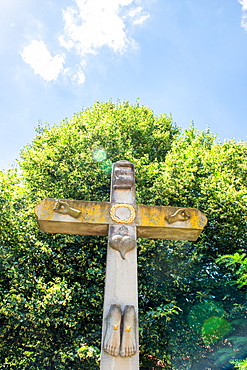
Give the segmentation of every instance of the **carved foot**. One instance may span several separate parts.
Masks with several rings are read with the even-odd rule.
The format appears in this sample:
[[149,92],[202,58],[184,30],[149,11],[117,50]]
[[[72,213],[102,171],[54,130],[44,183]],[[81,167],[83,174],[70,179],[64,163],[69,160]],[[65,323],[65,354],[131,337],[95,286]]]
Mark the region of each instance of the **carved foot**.
[[127,305],[124,310],[123,317],[123,327],[120,354],[123,357],[129,357],[135,354],[136,352],[137,347],[136,342],[136,317],[135,310],[134,306],[128,305]]
[[108,315],[108,319],[106,333],[104,341],[104,345],[103,347],[105,352],[106,352],[112,356],[117,356],[119,355],[120,343],[120,332],[121,318],[122,314],[120,305],[112,304]]

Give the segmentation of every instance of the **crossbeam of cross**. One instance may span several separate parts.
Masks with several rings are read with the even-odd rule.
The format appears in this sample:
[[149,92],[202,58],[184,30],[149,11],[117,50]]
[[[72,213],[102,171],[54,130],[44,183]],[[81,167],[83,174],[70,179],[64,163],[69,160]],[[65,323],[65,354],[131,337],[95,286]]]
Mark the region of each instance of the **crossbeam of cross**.
[[136,238],[146,238],[196,241],[208,221],[206,216],[197,209],[193,208],[138,205],[135,201],[135,186],[134,165],[127,161],[119,161],[113,164],[110,202],[93,202],[76,200],[54,199],[46,198],[35,207],[35,211],[40,228],[43,232],[68,234],[108,236],[106,273],[102,333],[101,370],[139,370],[138,308],[137,271]]

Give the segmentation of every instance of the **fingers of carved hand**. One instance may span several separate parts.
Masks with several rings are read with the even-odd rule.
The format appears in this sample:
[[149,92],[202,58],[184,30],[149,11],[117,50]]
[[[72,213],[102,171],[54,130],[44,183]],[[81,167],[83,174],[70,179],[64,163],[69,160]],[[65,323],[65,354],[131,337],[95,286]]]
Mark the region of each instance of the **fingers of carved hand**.
[[188,220],[189,218],[189,216],[185,210],[181,210],[178,212],[178,216],[179,220],[184,221],[184,220]]
[[60,201],[60,200],[56,202],[54,209],[55,210],[60,213],[67,213],[69,209],[69,205],[66,202],[62,201]]

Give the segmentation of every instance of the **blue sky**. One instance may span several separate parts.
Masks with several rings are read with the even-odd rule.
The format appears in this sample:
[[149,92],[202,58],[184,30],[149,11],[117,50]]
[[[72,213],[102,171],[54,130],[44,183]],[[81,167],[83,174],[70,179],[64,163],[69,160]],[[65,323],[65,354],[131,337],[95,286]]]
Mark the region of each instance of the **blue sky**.
[[21,148],[31,141],[35,134],[34,128],[39,120],[52,124],[57,124],[66,117],[70,118],[84,107],[92,106],[94,101],[127,100],[134,104],[138,97],[141,103],[150,107],[156,115],[164,113],[171,114],[179,127],[187,128],[193,120],[197,129],[204,129],[208,126],[222,140],[231,138],[246,141],[247,127],[247,0],[53,0],[7,0],[0,3],[0,76],[1,80],[0,111],[0,168],[6,168],[15,161]]

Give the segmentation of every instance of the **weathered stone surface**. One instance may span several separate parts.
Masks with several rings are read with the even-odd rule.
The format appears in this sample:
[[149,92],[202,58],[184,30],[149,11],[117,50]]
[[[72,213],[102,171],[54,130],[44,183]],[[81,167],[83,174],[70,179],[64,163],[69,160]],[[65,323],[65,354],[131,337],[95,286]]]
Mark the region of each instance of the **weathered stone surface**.
[[119,161],[113,165],[110,202],[90,202],[60,199],[45,199],[34,208],[40,228],[43,232],[71,234],[108,236],[107,256],[102,337],[101,361],[100,370],[139,370],[138,310],[137,273],[137,258],[136,237],[149,238],[184,240],[196,240],[207,223],[207,218],[198,209],[158,206],[135,205],[135,186],[134,165],[126,161]]
[[129,226],[127,227],[124,225],[119,226],[113,226],[112,229],[111,238],[110,236],[108,242],[110,246],[110,247],[118,251],[123,259],[125,259],[125,257],[126,253],[130,251],[136,247],[136,236],[135,227],[131,227]]
[[123,314],[119,304],[112,304],[109,311],[107,318],[107,322],[106,331],[104,339],[103,346],[104,351],[112,356],[130,357],[134,355],[137,351],[136,332],[136,325],[137,319],[134,306],[130,305],[126,305],[124,309]]
[[[111,193],[109,211],[116,204],[121,206],[113,209],[109,226],[108,237],[105,287],[104,302],[101,360],[100,370],[139,370],[139,352],[136,350],[139,348],[138,327],[138,301],[137,278],[137,259],[136,236],[136,227],[134,223],[136,216],[132,222],[128,223],[128,220],[133,218],[133,209],[135,206],[135,196],[134,169],[133,165],[126,161],[120,161],[113,165],[111,188]],[[119,329],[119,337],[116,329],[111,337],[112,329],[109,325],[109,319],[113,324],[112,316],[115,316],[115,322],[118,315],[112,315],[112,305],[120,307],[122,312],[121,325]],[[119,338],[118,349],[112,350],[119,355],[113,355],[108,351],[112,344],[115,349]],[[116,239],[120,237],[123,240],[119,240],[119,246],[115,245]],[[130,327],[128,333],[124,329],[124,325]],[[113,215],[117,216],[117,221],[112,220]],[[129,240],[123,239],[126,235]],[[131,206],[129,208],[125,206],[126,204]]]
[[[131,211],[127,208],[123,206],[117,208],[114,213],[118,218],[118,222],[114,221],[111,216],[111,210],[117,204],[104,202],[90,202],[71,200],[62,200],[69,205],[71,209],[75,210],[80,214],[75,218],[68,214],[59,213],[54,209],[57,203],[57,199],[50,199],[45,199],[35,207],[35,211],[41,231],[52,233],[78,234],[83,235],[95,235],[104,236],[108,235],[108,226],[111,225],[121,224],[121,218],[128,221],[131,216]],[[182,240],[189,240],[193,241],[197,239],[207,222],[206,216],[197,209],[191,208],[186,208],[187,219],[183,220],[175,219],[172,223],[171,220],[173,215],[180,211],[184,213],[184,208],[159,206],[132,205],[135,212],[135,219],[128,225],[133,225],[137,227],[137,237],[144,238],[150,238]],[[128,224],[125,220],[124,224]]]

